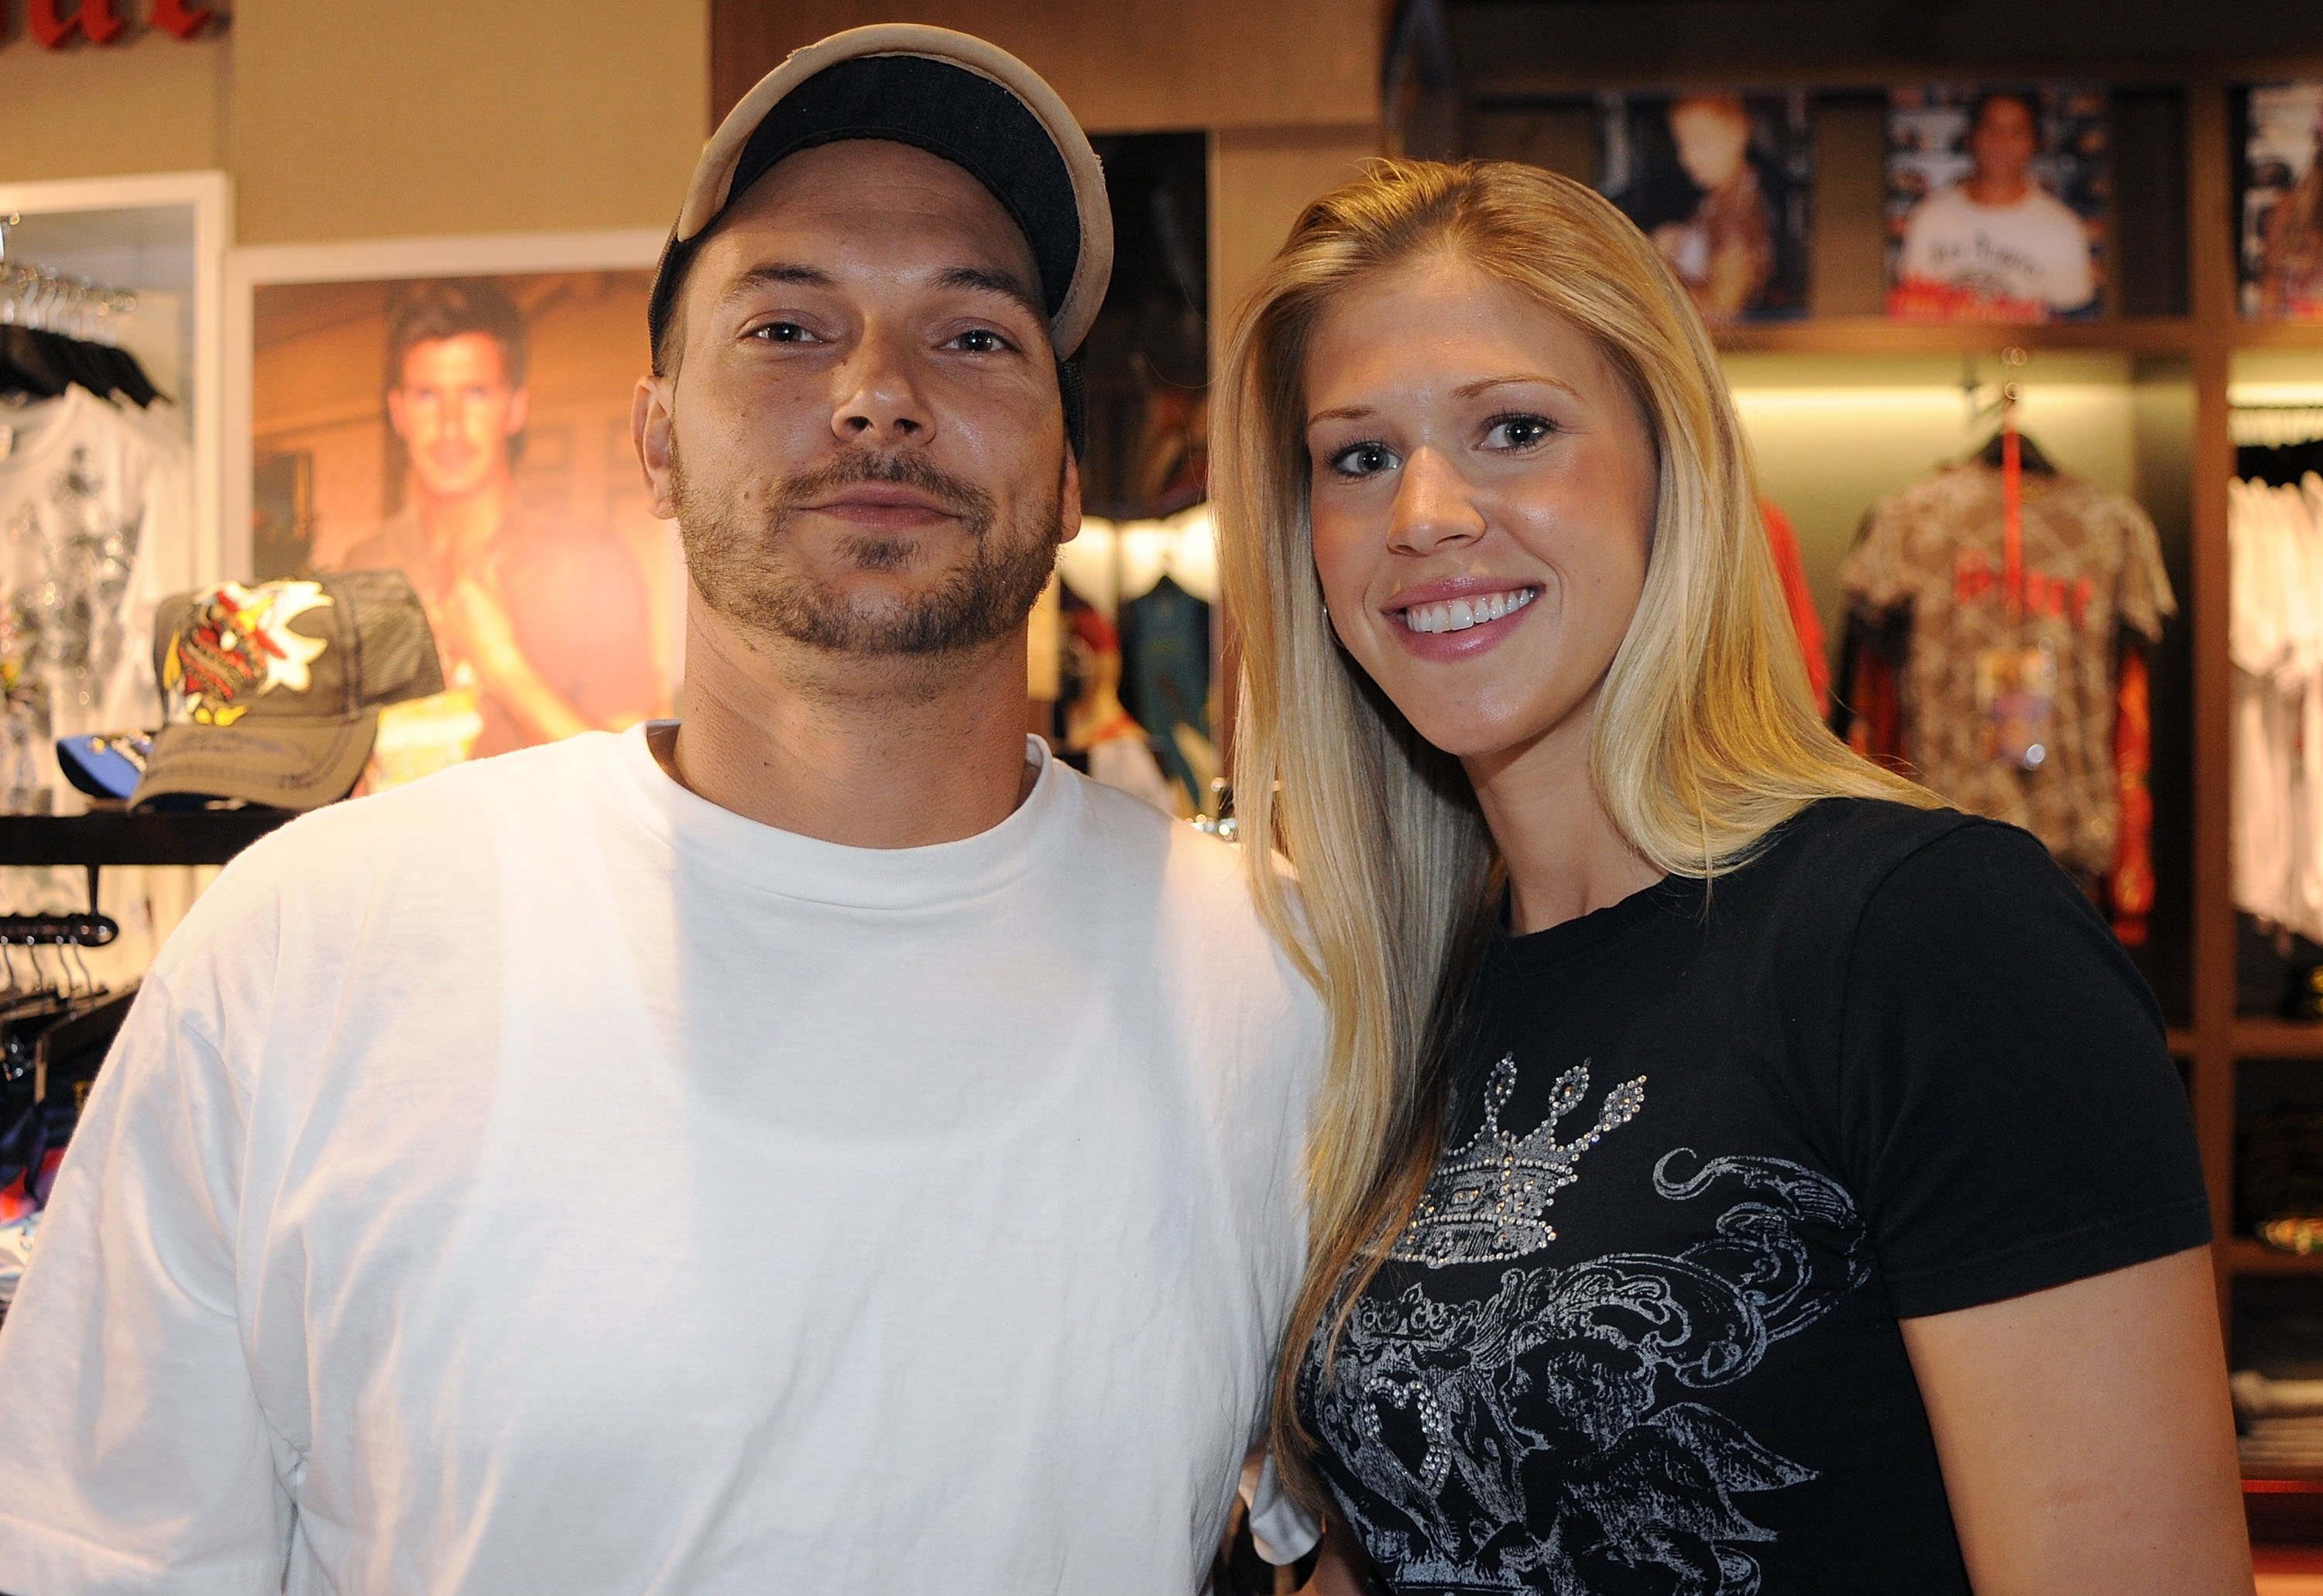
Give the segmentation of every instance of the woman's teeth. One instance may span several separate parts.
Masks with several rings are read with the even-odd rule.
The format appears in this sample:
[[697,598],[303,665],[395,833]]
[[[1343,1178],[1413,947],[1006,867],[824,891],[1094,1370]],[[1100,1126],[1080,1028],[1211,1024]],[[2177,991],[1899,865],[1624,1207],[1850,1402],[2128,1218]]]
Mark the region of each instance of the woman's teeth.
[[1525,607],[1537,596],[1538,589],[1527,588],[1408,607],[1402,613],[1405,625],[1413,632],[1429,634],[1455,632],[1505,617]]

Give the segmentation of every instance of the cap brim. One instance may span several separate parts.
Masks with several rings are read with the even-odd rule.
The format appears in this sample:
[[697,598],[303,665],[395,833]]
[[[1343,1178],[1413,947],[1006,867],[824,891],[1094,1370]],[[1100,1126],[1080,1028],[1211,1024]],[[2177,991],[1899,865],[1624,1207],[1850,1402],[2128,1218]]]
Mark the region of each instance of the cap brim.
[[[879,56],[909,56],[939,62],[999,85],[1029,112],[1061,161],[1070,185],[1079,235],[1074,268],[1049,320],[1052,345],[1059,357],[1069,356],[1079,347],[1095,319],[1109,282],[1114,252],[1111,211],[1100,162],[1083,131],[1051,87],[1022,60],[986,41],[948,29],[915,23],[884,23],[845,31],[794,52],[742,97],[713,134],[698,162],[672,238],[673,252],[698,238],[721,216],[733,197],[736,171],[760,125],[784,99],[808,80],[848,61]],[[836,136],[896,137],[957,160],[960,153],[902,124],[893,131],[858,124]],[[1024,209],[1003,191],[1005,178],[979,170],[979,163],[963,161],[1024,225]]]
[[346,720],[314,720],[250,717],[230,728],[182,723],[167,727],[156,736],[146,772],[131,802],[134,808],[170,796],[223,799],[301,812],[344,799],[360,780],[376,739],[377,716],[371,713]]
[[142,776],[137,762],[115,750],[113,745],[125,739],[124,734],[69,737],[57,739],[56,751],[61,772],[75,788],[94,798],[124,801],[132,795]]

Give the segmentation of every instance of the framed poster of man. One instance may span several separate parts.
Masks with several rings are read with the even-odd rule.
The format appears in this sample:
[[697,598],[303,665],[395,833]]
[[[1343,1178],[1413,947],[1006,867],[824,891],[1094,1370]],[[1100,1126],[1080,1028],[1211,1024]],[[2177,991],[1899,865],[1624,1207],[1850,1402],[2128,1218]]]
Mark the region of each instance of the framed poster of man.
[[1712,324],[1792,319],[1806,314],[1813,151],[1804,92],[1602,95],[1599,188],[1651,238],[1704,317]]
[[475,269],[473,254],[458,271],[253,283],[251,297],[251,572],[257,578],[383,568],[402,570],[420,593],[435,632],[447,692],[383,715],[372,784],[394,784],[458,762],[669,713],[676,669],[683,569],[671,527],[652,516],[628,439],[631,390],[647,363],[646,305],[652,273],[641,267],[489,271]]
[[1887,169],[1888,312],[1900,319],[2016,322],[2094,318],[2101,313],[2110,170],[2109,112],[2104,90],[2060,85],[1902,87],[1890,92]]
[[2242,309],[2246,316],[2289,320],[2323,320],[2323,81],[2259,86],[2249,90],[2240,197],[2240,269]]

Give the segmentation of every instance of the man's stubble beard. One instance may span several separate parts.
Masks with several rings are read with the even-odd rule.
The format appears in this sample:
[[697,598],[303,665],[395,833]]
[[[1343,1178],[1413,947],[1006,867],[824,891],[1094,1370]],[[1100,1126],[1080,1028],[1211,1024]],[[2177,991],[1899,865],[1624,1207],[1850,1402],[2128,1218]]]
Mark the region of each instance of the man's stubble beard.
[[[673,449],[672,484],[682,544],[692,582],[708,607],[748,631],[772,635],[825,652],[868,656],[930,656],[968,650],[1000,637],[1023,622],[1049,582],[1062,535],[1063,465],[1053,495],[1031,513],[1028,525],[1001,530],[992,496],[912,454],[849,453],[820,468],[778,481],[764,510],[753,516],[738,504],[697,492]],[[969,556],[934,588],[909,601],[851,601],[815,578],[789,568],[785,556],[790,527],[808,505],[844,488],[871,482],[896,483],[928,493],[958,518],[971,546]],[[863,534],[843,541],[842,555],[858,571],[898,570],[914,557],[919,538]]]

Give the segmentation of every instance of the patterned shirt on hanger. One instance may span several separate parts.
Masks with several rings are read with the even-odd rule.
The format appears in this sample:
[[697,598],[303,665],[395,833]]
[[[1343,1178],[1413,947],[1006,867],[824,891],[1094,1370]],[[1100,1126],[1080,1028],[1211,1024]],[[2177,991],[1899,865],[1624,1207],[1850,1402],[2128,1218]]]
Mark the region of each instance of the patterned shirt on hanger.
[[[2114,867],[2120,811],[2112,755],[2116,649],[2122,628],[2155,641],[2175,605],[2152,519],[2131,500],[2067,474],[2023,476],[2021,606],[2012,619],[2000,471],[1975,462],[1946,468],[1880,500],[1841,571],[1841,585],[1859,609],[1878,615],[1909,611],[1913,636],[1903,686],[1907,757],[1921,779],[1956,805],[2032,830],[2070,869],[2101,878]],[[2054,662],[2053,705],[2035,765],[1996,756],[1979,667],[1999,650],[2043,649]]]

